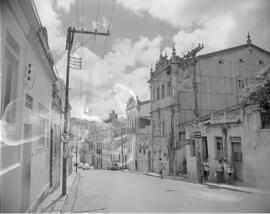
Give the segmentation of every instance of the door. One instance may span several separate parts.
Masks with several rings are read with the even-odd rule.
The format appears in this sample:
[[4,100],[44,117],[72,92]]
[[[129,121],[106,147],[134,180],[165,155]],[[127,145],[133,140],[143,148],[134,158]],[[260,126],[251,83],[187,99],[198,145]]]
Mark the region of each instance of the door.
[[202,156],[203,160],[207,160],[208,158],[208,146],[207,137],[202,137]]
[[30,124],[24,124],[24,140],[26,141],[22,146],[23,153],[22,162],[22,198],[21,211],[24,212],[29,208],[30,187],[31,175],[31,158],[32,142],[28,141],[31,139],[32,135],[32,125]]
[[148,171],[151,171],[151,153],[152,152],[148,151]]
[[243,159],[242,155],[241,142],[232,142],[232,157],[233,161],[234,175],[234,179],[238,181],[243,181]]

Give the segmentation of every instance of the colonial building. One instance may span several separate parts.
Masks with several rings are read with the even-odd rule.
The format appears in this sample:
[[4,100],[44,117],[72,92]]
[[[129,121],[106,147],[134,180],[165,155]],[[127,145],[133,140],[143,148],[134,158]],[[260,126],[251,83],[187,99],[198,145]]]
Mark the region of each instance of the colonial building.
[[[240,182],[246,185],[269,190],[270,182],[269,183],[270,170],[268,162],[270,155],[270,146],[269,142],[270,132],[270,120],[269,95],[270,71],[269,66],[261,70],[266,71],[256,79],[252,85],[245,90],[250,94],[250,89],[258,90],[259,89],[265,92],[260,96],[258,91],[254,95],[257,104],[252,104],[253,101],[246,102],[246,100],[252,100],[247,96],[240,105],[233,106],[207,115],[200,118],[198,126],[194,122],[194,120],[184,123],[187,141],[186,153],[187,159],[187,175],[193,180],[200,180],[202,166],[201,165],[202,161],[207,161],[209,165],[209,181],[214,181],[224,182],[228,181],[228,176],[226,172],[226,168],[223,168],[222,179],[218,178],[217,173],[217,169],[220,161],[223,165],[226,161],[232,170],[232,182]],[[261,96],[268,97],[267,104],[259,104],[265,101]],[[263,88],[266,84],[268,88]]]
[[161,55],[156,65],[154,70],[151,70],[151,77],[149,81],[151,93],[151,105],[152,135],[154,150],[153,155],[154,159],[153,168],[156,172],[155,161],[161,157],[167,161],[168,167],[168,172],[173,173],[184,172],[186,160],[185,153],[185,128],[180,124],[195,118],[196,109],[195,100],[197,101],[198,114],[201,116],[206,115],[213,111],[219,110],[240,103],[241,99],[240,95],[240,91],[255,78],[256,74],[254,71],[258,70],[270,62],[270,53],[267,51],[253,44],[249,34],[246,44],[210,53],[197,56],[194,61],[195,65],[191,65],[191,59],[186,56],[182,57],[177,56],[174,48],[171,59]]
[[56,91],[54,93],[54,84],[59,80],[55,68],[47,40],[48,36],[46,30],[41,24],[33,1],[26,0],[24,1],[1,1],[1,42],[0,46],[1,54],[1,73],[0,77],[1,85],[0,93],[1,101],[1,138],[0,153],[0,212],[15,212],[13,213],[32,211],[38,204],[50,189],[59,185],[60,176],[58,171],[60,166],[59,159],[60,159],[59,148],[60,145],[59,138],[61,127],[61,99]]
[[142,171],[146,172],[151,170],[151,152],[152,148],[151,139],[151,131],[150,108],[150,101],[141,101],[137,98],[131,97],[128,102],[126,111],[127,113],[128,128],[127,137],[127,147],[129,156],[128,161],[128,166],[130,169]]

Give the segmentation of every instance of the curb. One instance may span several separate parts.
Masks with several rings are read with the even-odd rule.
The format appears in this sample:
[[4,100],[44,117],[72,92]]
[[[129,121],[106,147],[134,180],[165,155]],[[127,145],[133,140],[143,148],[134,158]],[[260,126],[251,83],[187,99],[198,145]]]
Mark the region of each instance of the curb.
[[[51,197],[46,205],[44,206],[39,207],[42,203],[38,205],[37,210],[36,208],[35,212],[44,213],[61,213],[67,200],[69,194],[70,194],[77,177],[78,177],[79,173],[77,174],[70,175],[71,183],[72,184],[68,187],[66,195],[62,196],[61,191],[61,185],[59,185],[57,189],[56,189],[45,197]],[[46,200],[46,198],[43,199]],[[49,195],[52,194],[51,196]]]
[[78,172],[79,173],[75,174],[73,179],[72,184],[69,188],[67,193],[65,197],[65,200],[63,200],[62,205],[60,211],[60,213],[72,212],[76,200],[78,189],[78,184],[80,173]]
[[204,185],[217,188],[229,190],[241,192],[252,194],[264,195],[265,196],[270,196],[270,193],[262,190],[257,189],[245,188],[246,187],[235,188],[227,186],[222,186],[214,184],[208,183],[204,183]]
[[143,175],[145,175],[155,177],[160,177],[160,175],[153,173],[143,173]]

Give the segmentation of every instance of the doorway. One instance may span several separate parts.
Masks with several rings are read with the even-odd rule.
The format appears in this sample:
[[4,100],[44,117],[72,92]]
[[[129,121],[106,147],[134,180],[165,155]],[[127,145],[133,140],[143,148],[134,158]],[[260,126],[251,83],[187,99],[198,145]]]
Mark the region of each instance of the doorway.
[[148,171],[151,171],[151,153],[152,152],[148,151]]
[[202,156],[203,160],[208,160],[208,146],[207,137],[203,136],[202,139]]
[[243,160],[242,153],[241,142],[231,142],[232,146],[232,156],[234,172],[234,179],[241,182],[243,181]]

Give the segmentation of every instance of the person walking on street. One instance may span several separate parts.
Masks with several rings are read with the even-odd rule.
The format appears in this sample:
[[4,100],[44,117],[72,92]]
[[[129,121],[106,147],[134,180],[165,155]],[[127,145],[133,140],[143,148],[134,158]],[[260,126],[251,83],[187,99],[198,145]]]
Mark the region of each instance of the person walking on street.
[[208,181],[209,173],[209,164],[207,159],[205,160],[204,160],[202,164],[203,166],[203,181],[206,182]]
[[164,177],[165,167],[162,161],[162,158],[160,158],[159,161],[159,166],[158,164],[160,177],[162,180]]
[[224,163],[225,179],[227,183],[231,184],[232,182],[233,172],[233,168],[232,168],[230,163],[229,163],[227,159],[226,160],[225,158]]

